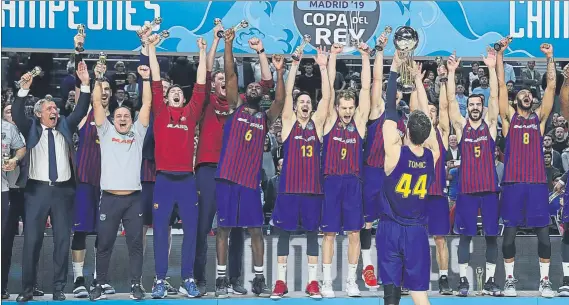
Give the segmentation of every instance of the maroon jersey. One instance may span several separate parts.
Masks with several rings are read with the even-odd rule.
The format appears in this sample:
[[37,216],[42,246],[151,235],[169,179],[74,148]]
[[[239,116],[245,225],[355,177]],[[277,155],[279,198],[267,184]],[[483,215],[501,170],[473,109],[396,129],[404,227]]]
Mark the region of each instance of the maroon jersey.
[[87,115],[87,119],[79,131],[79,143],[76,155],[77,175],[80,182],[97,186],[100,184],[101,166],[101,151],[94,118],[94,112],[92,109]]
[[547,183],[544,158],[543,155],[543,140],[540,128],[540,121],[537,113],[531,113],[527,119],[521,116],[516,111],[511,120],[509,130],[506,139],[504,171],[503,181],[506,183]]
[[319,194],[322,194],[320,162],[320,156],[321,144],[317,134],[314,122],[310,120],[304,129],[298,121],[295,122],[289,135],[283,144],[283,165],[279,185],[279,193]]
[[438,127],[436,130],[437,141],[439,146],[439,150],[440,154],[435,166],[434,178],[433,182],[428,189],[428,194],[438,196],[444,196],[444,190],[446,183],[445,171],[444,156],[446,156],[446,150],[444,146],[441,133]]
[[144,182],[155,182],[156,178],[156,165],[154,161],[154,160],[143,159],[142,161],[141,176],[141,181]]
[[324,175],[354,175],[359,177],[363,161],[363,156],[362,141],[353,118],[351,122],[344,127],[339,117],[333,128],[328,134],[324,136],[323,145],[323,159]]
[[459,172],[459,193],[498,192],[498,179],[494,160],[495,148],[495,142],[490,133],[488,125],[483,120],[480,126],[476,129],[470,125],[470,120],[467,120],[460,143],[461,161]]
[[252,189],[257,189],[260,185],[262,162],[262,158],[267,130],[267,118],[265,112],[258,112],[251,115],[247,109],[247,105],[244,104],[235,110],[233,114],[228,118],[224,126],[221,155],[216,175],[216,178],[230,181]]
[[[364,161],[366,165],[374,167],[383,168],[385,156],[383,134],[382,129],[385,119],[385,112],[380,117],[369,125],[367,131],[367,138],[365,143],[364,156]],[[401,137],[405,135],[406,126],[403,116],[397,123],[397,129]]]

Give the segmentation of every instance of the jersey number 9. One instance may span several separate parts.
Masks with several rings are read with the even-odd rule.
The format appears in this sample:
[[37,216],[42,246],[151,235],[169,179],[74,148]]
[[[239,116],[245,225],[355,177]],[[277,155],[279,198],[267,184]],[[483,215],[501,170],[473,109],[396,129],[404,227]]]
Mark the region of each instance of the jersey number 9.
[[411,174],[404,173],[401,177],[395,188],[395,192],[401,194],[403,198],[407,198],[411,195],[415,196],[419,196],[420,199],[424,199],[427,194],[427,176],[428,175],[424,174],[418,177],[418,179],[413,187],[411,186],[413,178]]
[[346,148],[342,148],[341,151],[341,158],[342,160],[346,159],[347,154],[347,150]]

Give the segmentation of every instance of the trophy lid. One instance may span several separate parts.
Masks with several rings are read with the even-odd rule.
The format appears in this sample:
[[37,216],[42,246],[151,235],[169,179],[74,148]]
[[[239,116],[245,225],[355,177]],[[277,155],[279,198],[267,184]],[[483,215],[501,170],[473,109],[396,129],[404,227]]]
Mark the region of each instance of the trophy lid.
[[416,30],[409,26],[401,26],[395,31],[394,38],[394,44],[397,50],[404,51],[410,51],[414,50],[417,46],[419,42],[419,38],[418,34]]

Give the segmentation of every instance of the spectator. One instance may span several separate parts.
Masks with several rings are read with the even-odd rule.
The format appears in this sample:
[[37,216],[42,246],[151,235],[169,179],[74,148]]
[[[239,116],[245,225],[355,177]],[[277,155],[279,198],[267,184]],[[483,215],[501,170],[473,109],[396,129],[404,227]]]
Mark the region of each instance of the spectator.
[[483,75],[479,77],[479,82],[480,86],[475,88],[472,90],[472,94],[476,94],[483,95],[484,97],[484,107],[488,107],[488,105],[490,94],[490,89],[488,83],[488,76],[484,75]]
[[567,134],[564,129],[563,127],[557,127],[554,131],[554,140],[552,146],[554,150],[560,153],[562,153],[565,148],[567,148]]
[[68,66],[67,69],[67,73],[68,73],[62,81],[60,88],[61,96],[63,98],[67,96],[70,91],[74,91],[75,89],[75,70],[74,66]]
[[282,158],[277,161],[277,170],[276,175],[268,179],[267,185],[265,189],[265,203],[264,210],[267,214],[267,212],[272,212],[274,208],[277,196],[280,180],[280,175],[282,168],[283,162]]
[[553,178],[561,174],[559,169],[555,168],[552,164],[552,154],[549,152],[544,152],[544,160],[546,169],[546,173],[549,191],[551,192],[553,189],[554,184],[553,183]]
[[127,77],[127,80],[128,84],[124,86],[124,91],[128,93],[130,98],[135,100],[138,99],[139,93],[139,89],[136,76],[135,73],[129,73]]
[[[60,110],[60,115],[67,116],[73,111],[76,105],[76,94],[75,90],[72,90],[67,93],[67,98],[64,105],[58,105],[58,106]],[[72,85],[75,86],[75,84]]]
[[501,153],[499,146],[496,145],[495,148],[495,162],[496,170],[498,181],[498,185],[500,185],[504,174],[504,164],[500,161],[500,157]]
[[344,90],[346,86],[346,82],[344,76],[341,72],[337,71],[336,73],[336,77],[334,83],[334,87],[335,91],[337,91]]
[[509,64],[506,62],[504,62],[505,78],[506,83],[511,82],[515,83],[516,82],[516,78],[515,73],[513,66]]
[[[569,147],[564,149],[561,155],[562,163],[562,167],[556,167],[561,170],[561,169],[565,172],[569,170]],[[554,159],[554,167],[555,165],[555,157]]]
[[473,81],[478,79],[478,75],[479,63],[477,62],[473,62],[471,66],[471,71],[469,74],[469,82],[472,87],[472,85]]
[[563,163],[562,158],[560,152],[557,151],[552,148],[553,142],[553,140],[551,136],[546,134],[543,139],[543,150],[544,152],[548,152],[552,154],[553,162],[553,166],[560,169],[563,168]]
[[446,157],[445,161],[456,161],[461,159],[461,156],[460,151],[458,146],[457,135],[453,134],[449,136],[449,142],[448,144],[449,148],[447,151]]
[[516,94],[518,92],[515,92],[514,87],[515,84],[514,81],[511,80],[507,82],[506,85],[508,93],[508,100],[510,103],[511,104],[515,100]]
[[119,88],[116,90],[116,94],[114,99],[112,99],[109,105],[109,110],[111,114],[114,113],[114,110],[119,107],[123,106],[123,105],[133,110],[134,106],[127,98],[127,96],[123,88]]
[[321,82],[320,78],[314,74],[314,68],[312,63],[307,63],[309,64],[304,65],[303,69],[302,74],[298,76],[295,82],[300,90],[308,93],[314,102],[316,99],[316,92],[319,87],[320,89]]
[[126,83],[127,77],[127,73],[125,65],[123,61],[117,61],[115,65],[114,66],[115,71],[116,71],[110,78],[110,82],[111,88],[113,93],[117,91],[119,88],[123,88]]
[[3,103],[12,104],[15,98],[13,94],[13,90],[12,87],[7,87],[9,88],[4,89],[2,93],[2,101]]
[[253,83],[255,79],[252,65],[248,62],[247,62],[242,58],[236,58],[235,63],[235,68],[237,76],[238,82],[238,87],[240,92],[244,92],[248,84]]
[[467,99],[468,99],[466,95],[464,95],[465,89],[466,88],[462,85],[457,85],[456,88],[456,99],[458,103],[461,114],[464,118],[467,114]]
[[535,93],[534,97],[541,99],[540,89],[539,86],[541,79],[540,73],[535,69],[535,61],[528,61],[526,68],[522,71],[521,75],[523,84],[526,89],[535,90],[536,95]]
[[485,75],[486,75],[484,68],[480,67],[478,69],[477,75],[477,79],[474,80],[471,84],[470,89],[470,93],[472,94],[474,89],[480,87],[480,78]]
[[[275,164],[273,160],[273,156],[271,152],[271,138],[269,133],[265,138],[264,150],[263,157],[263,165],[262,167],[265,172],[267,179],[273,177],[276,173]],[[262,181],[265,182],[266,184],[266,181]]]

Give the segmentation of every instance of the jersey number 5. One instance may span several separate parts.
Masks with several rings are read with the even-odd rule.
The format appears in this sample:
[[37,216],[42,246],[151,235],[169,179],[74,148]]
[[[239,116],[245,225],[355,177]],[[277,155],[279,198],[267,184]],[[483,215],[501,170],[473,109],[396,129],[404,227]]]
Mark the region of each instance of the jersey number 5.
[[474,153],[476,158],[479,158],[481,154],[481,150],[480,146],[475,146],[474,149]]
[[525,145],[529,144],[530,140],[530,137],[529,133],[523,133],[523,144],[527,144]]
[[401,194],[403,198],[408,198],[410,194],[414,196],[419,196],[420,199],[424,199],[427,194],[427,175],[425,174],[420,176],[413,187],[411,186],[413,178],[412,175],[404,173],[401,177],[395,188],[395,192]]

